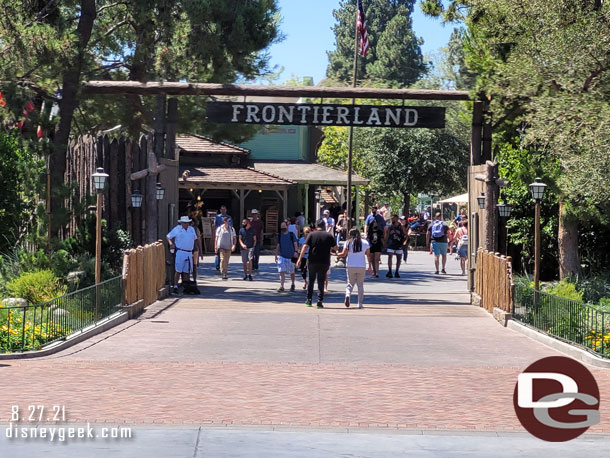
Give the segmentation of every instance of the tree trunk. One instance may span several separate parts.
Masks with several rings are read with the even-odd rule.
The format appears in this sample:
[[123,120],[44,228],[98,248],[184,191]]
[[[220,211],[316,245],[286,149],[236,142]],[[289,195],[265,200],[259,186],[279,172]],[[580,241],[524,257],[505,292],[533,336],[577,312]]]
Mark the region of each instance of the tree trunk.
[[[64,178],[66,167],[66,161],[67,149],[74,112],[78,102],[77,98],[85,51],[90,39],[93,26],[96,16],[96,0],[81,0],[81,12],[76,32],[78,39],[78,49],[73,59],[65,66],[66,70],[63,76],[61,93],[62,97],[59,103],[60,119],[54,136],[53,151],[50,158],[51,184],[52,192],[57,192],[64,184]],[[57,219],[64,206],[63,200],[54,195],[51,201],[52,233],[56,234],[65,222]]]
[[570,214],[566,207],[564,202],[560,200],[559,219],[558,241],[559,255],[560,279],[578,275],[581,271],[578,242],[578,221],[574,216]]
[[403,198],[404,200],[402,215],[403,215],[408,218],[410,206],[410,197],[411,197],[410,193],[405,193]]
[[[149,78],[147,70],[153,68],[154,50],[155,41],[154,32],[154,24],[149,17],[136,31],[136,40],[133,60],[127,80],[141,82],[147,82]],[[142,131],[142,127],[145,122],[153,124],[153,119],[146,110],[141,95],[133,94],[127,94],[126,97],[130,102],[134,111],[133,115],[128,126],[128,131],[131,138],[139,138]]]

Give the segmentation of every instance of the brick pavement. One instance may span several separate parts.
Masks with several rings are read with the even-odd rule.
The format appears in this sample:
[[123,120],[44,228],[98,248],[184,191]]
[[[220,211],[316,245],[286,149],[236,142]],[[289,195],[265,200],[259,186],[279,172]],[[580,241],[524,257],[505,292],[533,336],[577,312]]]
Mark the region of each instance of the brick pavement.
[[[559,353],[500,326],[482,310],[465,304],[463,279],[425,276],[416,260],[404,269],[405,279],[399,282],[380,282],[366,287],[377,296],[365,310],[346,310],[340,305],[342,284],[336,278],[325,310],[306,309],[296,296],[272,294],[270,280],[259,279],[251,284],[235,281],[223,283],[208,273],[202,298],[169,300],[155,304],[138,320],[131,321],[61,353],[44,359],[3,361],[0,367],[4,382],[4,395],[0,400],[0,421],[8,421],[11,405],[65,405],[69,421],[115,422],[141,424],[277,425],[335,427],[498,430],[522,430],[512,409],[512,394],[518,373],[536,359]],[[610,371],[591,369],[600,385],[602,423],[590,431],[610,433],[610,410],[604,400],[610,398]]]

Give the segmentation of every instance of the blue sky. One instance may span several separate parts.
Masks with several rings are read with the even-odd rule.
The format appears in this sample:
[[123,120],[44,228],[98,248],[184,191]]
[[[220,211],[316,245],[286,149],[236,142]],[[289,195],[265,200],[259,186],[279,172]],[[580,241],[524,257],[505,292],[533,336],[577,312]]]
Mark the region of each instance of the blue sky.
[[[271,65],[285,68],[278,83],[282,83],[294,75],[301,77],[306,76],[313,76],[315,85],[325,76],[328,59],[325,51],[334,49],[334,37],[331,28],[335,22],[331,11],[339,7],[339,0],[279,0],[283,21],[280,28],[286,37],[283,42],[271,46],[269,50],[271,57]],[[434,54],[448,43],[453,27],[449,25],[445,26],[441,25],[440,20],[424,16],[417,3],[413,17],[413,27],[416,35],[424,40],[422,50],[424,54]]]

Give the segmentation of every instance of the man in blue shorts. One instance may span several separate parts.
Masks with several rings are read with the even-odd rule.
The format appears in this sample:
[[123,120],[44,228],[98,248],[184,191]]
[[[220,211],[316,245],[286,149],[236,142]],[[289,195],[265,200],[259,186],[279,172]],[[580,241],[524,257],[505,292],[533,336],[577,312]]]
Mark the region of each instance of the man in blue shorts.
[[430,242],[432,245],[432,249],[434,256],[435,265],[436,269],[435,274],[439,274],[439,256],[442,256],[442,273],[446,274],[445,266],[446,266],[448,243],[447,235],[449,227],[447,224],[442,221],[442,217],[440,212],[435,213],[435,220],[428,228],[426,240],[428,248],[430,248]]

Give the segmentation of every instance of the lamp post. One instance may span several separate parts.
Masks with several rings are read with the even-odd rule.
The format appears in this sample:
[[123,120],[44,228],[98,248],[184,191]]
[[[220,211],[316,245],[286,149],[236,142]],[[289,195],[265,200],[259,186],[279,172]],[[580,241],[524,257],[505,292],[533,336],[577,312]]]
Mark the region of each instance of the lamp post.
[[96,217],[96,247],[95,270],[95,283],[99,284],[101,280],[101,256],[102,234],[101,225],[102,213],[103,193],[106,182],[109,175],[104,172],[103,168],[97,168],[96,173],[92,174],[94,186],[97,194]]
[[540,210],[540,203],[544,195],[545,189],[547,185],[541,182],[540,178],[536,177],[535,182],[529,185],[532,195],[536,202],[535,207],[535,256],[534,279],[534,288],[537,292],[539,288],[540,258],[540,217],[541,219]]
[[135,208],[141,208],[143,197],[143,195],[137,190],[132,193],[131,197],[132,207]]
[[[159,218],[159,214],[158,205],[161,200],[163,200],[164,196],[165,190],[161,183],[157,182],[156,187],[156,191],[157,211],[157,218]],[[159,238],[159,225],[157,222],[157,238]],[[201,196],[197,196],[199,201],[200,199],[201,201]]]
[[157,201],[162,200],[164,197],[165,190],[161,183],[157,183],[156,186],[156,197]]
[[498,210],[499,217],[501,218],[505,218],[505,222],[504,220],[506,230],[505,245],[505,254],[508,255],[508,228],[506,225],[506,221],[510,216],[512,211],[512,207],[510,204],[498,203],[496,206]]
[[321,188],[318,186],[315,191],[314,194],[316,202],[316,224],[320,217],[320,202],[321,192]]

